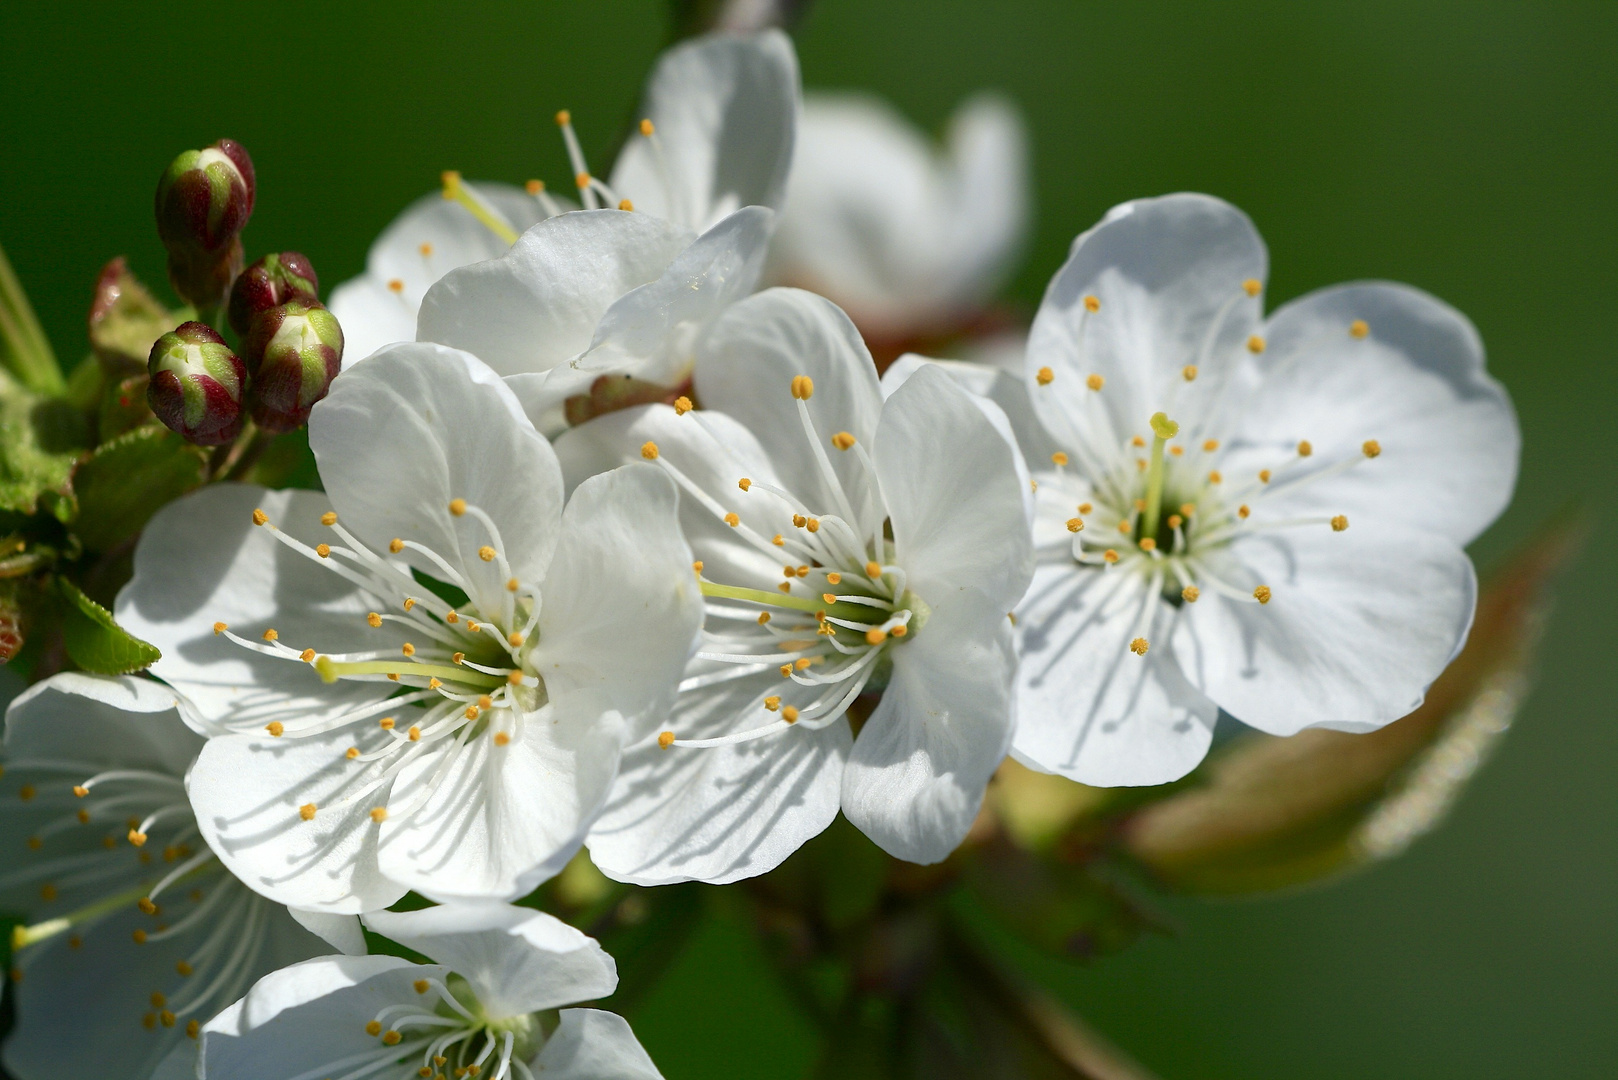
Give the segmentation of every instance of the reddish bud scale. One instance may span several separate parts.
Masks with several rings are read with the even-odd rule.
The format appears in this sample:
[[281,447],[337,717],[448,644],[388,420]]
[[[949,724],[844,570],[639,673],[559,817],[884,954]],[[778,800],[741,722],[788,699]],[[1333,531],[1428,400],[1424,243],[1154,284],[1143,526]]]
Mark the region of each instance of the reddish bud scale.
[[161,177],[156,193],[155,210],[160,238],[171,251],[221,253],[239,233],[251,216],[255,194],[255,178],[251,160],[244,148],[232,140],[222,139],[206,149],[181,152],[170,164]]
[[164,424],[192,443],[203,445],[220,445],[230,442],[239,434],[243,417],[242,398],[247,376],[245,366],[211,327],[199,322],[188,322],[157,339],[148,362],[149,382],[146,395],[153,412]]
[[308,259],[300,253],[290,251],[265,256],[239,275],[231,289],[229,304],[229,322],[238,335],[244,339],[249,335],[254,317],[263,312],[295,300],[307,303],[318,303],[318,278]]
[[335,316],[317,303],[294,301],[259,313],[252,321],[250,332],[244,340],[244,355],[253,378],[252,417],[261,428],[273,432],[290,431],[305,424],[314,405],[324,397],[341,367],[343,335]]

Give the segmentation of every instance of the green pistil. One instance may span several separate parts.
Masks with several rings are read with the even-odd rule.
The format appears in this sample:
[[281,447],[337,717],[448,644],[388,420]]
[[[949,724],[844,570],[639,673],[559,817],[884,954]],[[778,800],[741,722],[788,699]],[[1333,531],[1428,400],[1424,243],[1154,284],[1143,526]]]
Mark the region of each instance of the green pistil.
[[320,656],[312,664],[324,682],[333,683],[345,675],[370,674],[401,675],[436,677],[483,689],[493,689],[505,683],[505,679],[459,666],[419,663],[411,661],[336,662],[327,656]]
[[1149,419],[1154,435],[1148,471],[1148,482],[1142,519],[1137,538],[1156,537],[1158,528],[1165,474],[1164,453],[1167,441],[1178,434],[1179,426],[1162,412],[1157,412]]
[[702,595],[746,601],[770,607],[791,609],[814,615],[823,614],[829,617],[864,623],[880,622],[890,614],[885,608],[845,602],[827,603],[821,598],[804,598],[785,593],[718,584],[704,580],[701,584]]

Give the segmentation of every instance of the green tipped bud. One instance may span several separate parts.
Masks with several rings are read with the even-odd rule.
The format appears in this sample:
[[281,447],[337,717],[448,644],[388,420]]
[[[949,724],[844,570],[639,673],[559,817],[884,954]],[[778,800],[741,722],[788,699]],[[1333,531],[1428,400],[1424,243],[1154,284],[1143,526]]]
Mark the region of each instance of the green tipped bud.
[[314,405],[326,395],[331,382],[340,371],[344,337],[336,317],[314,301],[295,301],[270,309],[257,315],[244,342],[244,352],[254,383],[251,411],[253,420],[264,430],[275,432],[290,431],[305,424]]
[[224,252],[217,255],[206,253],[186,253],[170,249],[168,263],[168,271],[171,284],[181,298],[199,310],[211,311],[224,302],[232,282],[241,271],[243,260],[243,249],[239,238],[232,240]]
[[188,322],[161,336],[153,347],[148,364],[149,380],[147,395],[152,411],[164,424],[190,442],[201,445],[220,445],[231,442],[239,434],[243,418],[242,399],[247,377],[246,367],[211,327],[199,322]]
[[176,157],[161,176],[156,194],[155,211],[160,238],[171,253],[183,256],[224,254],[245,225],[252,211],[255,193],[254,169],[246,150],[232,140],[222,139],[204,150],[187,150]]
[[299,252],[284,252],[265,256],[238,276],[231,290],[229,305],[229,320],[231,326],[243,340],[249,335],[254,317],[263,312],[295,300],[308,303],[318,303],[318,279],[308,259]]

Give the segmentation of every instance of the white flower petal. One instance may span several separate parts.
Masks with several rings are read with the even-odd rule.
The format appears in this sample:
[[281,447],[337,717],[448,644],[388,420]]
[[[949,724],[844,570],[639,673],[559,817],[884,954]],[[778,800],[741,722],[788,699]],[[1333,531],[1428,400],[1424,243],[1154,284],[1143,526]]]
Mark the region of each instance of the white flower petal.
[[[609,801],[587,839],[593,861],[608,877],[645,886],[687,880],[726,883],[768,872],[832,822],[839,810],[842,771],[853,741],[845,719],[818,730],[793,729],[771,736],[714,748],[660,747],[655,740],[644,740],[626,751]],[[776,717],[756,705],[762,695],[797,690],[773,668],[761,673],[683,692],[668,726],[683,739],[715,738],[758,727]],[[690,676],[735,672],[737,665],[699,661],[687,670]]]
[[[1026,765],[1095,786],[1133,786],[1166,783],[1185,775],[1203,759],[1210,745],[1218,708],[1187,684],[1175,661],[1167,634],[1174,613],[1160,605],[1152,625],[1143,627],[1139,619],[1147,598],[1145,581],[1127,571],[1088,569],[1068,565],[1040,567],[1017,616],[1021,657],[1013,754]],[[1128,647],[1139,632],[1150,643],[1145,656],[1133,654]]]
[[952,116],[946,138],[953,173],[950,188],[954,212],[950,220],[954,261],[947,269],[954,278],[948,295],[965,300],[986,298],[997,286],[1021,244],[1029,217],[1028,136],[1017,108],[1003,96],[991,92],[978,94],[961,105]]
[[1286,735],[1314,725],[1354,731],[1373,730],[1410,713],[1422,702],[1426,689],[1464,644],[1475,606],[1476,582],[1471,562],[1452,541],[1430,533],[1381,523],[1337,534],[1323,527],[1262,534],[1242,539],[1210,566],[1231,586],[1245,590],[1264,584],[1273,591],[1268,604],[1236,602],[1205,588],[1198,603],[1186,606],[1173,635],[1175,652],[1188,679],[1238,720],[1273,734]]
[[[504,555],[516,577],[532,583],[543,577],[555,546],[562,497],[561,472],[549,444],[534,431],[514,396],[492,370],[468,354],[425,342],[393,345],[338,380],[310,418],[310,440],[324,484],[343,525],[379,553],[396,537],[425,544],[461,572],[472,600],[488,617],[505,603],[507,578],[498,561],[482,561],[478,550],[488,544]],[[486,512],[501,531],[498,544],[476,515],[453,516],[448,506],[457,497]],[[431,562],[406,549],[414,566],[439,578],[444,573]]]
[[289,908],[288,913],[299,925],[345,955],[365,955],[368,949],[359,919],[354,915]]
[[555,557],[541,588],[540,641],[531,654],[533,669],[545,680],[552,697],[577,689],[599,690],[622,713],[636,736],[652,730],[669,712],[684,665],[693,652],[703,615],[703,601],[692,567],[692,552],[678,530],[677,497],[673,482],[657,468],[642,462],[593,477],[579,485],[566,506]]
[[977,589],[1008,613],[1027,588],[1033,567],[1026,480],[1018,473],[1018,455],[1008,427],[998,428],[974,399],[939,368],[928,366],[914,373],[885,403],[872,455],[890,515],[898,561],[906,569],[909,587],[931,605],[940,605],[951,591]]
[[534,1060],[535,1072],[550,1080],[663,1080],[660,1074],[624,1019],[616,1014],[595,1009],[569,1009],[561,1011],[559,1025]]
[[496,903],[460,903],[401,913],[378,911],[365,916],[365,924],[372,930],[426,956],[469,981],[487,1015],[500,1019],[609,996],[617,987],[616,966],[596,940],[542,911]]
[[657,278],[694,236],[657,216],[611,210],[569,212],[541,222],[523,234],[504,256],[453,270],[430,289],[421,305],[416,337],[474,353],[502,375],[546,371],[588,348],[600,318],[620,296]]
[[[1245,294],[1244,281],[1266,279],[1266,249],[1249,219],[1238,209],[1206,195],[1179,194],[1121,204],[1074,242],[1069,258],[1050,283],[1030,333],[1026,376],[1037,413],[1047,428],[1070,450],[1082,445],[1098,446],[1110,457],[1131,434],[1145,431],[1149,416],[1166,408],[1181,423],[1191,421],[1223,382],[1223,372],[1246,362],[1245,341],[1258,329],[1261,300]],[[1186,364],[1200,366],[1202,376],[1186,390],[1181,370]],[[1106,381],[1101,391],[1087,390],[1086,378],[1098,374]],[[1035,380],[1047,366],[1055,378],[1043,387]],[[1097,297],[1100,310],[1088,311],[1085,298]],[[1087,397],[1100,401],[1099,412]]]
[[420,978],[444,979],[446,970],[390,956],[334,956],[314,959],[276,971],[259,980],[244,998],[202,1027],[199,1080],[278,1080],[300,1075],[343,1075],[336,1063],[380,1048],[378,1040],[365,1032],[366,1025],[385,1007],[419,999],[411,984]]
[[780,206],[791,164],[800,95],[798,64],[790,39],[777,29],[749,35],[711,34],[666,50],[648,82],[642,114],[655,124],[655,140],[634,136],[620,153],[610,179],[614,191],[633,200],[636,209],[702,230],[743,205]]
[[883,402],[874,364],[854,324],[831,301],[799,289],[769,289],[735,304],[717,321],[699,349],[695,372],[696,394],[705,407],[728,414],[752,431],[764,448],[787,490],[807,502],[806,513],[817,515],[837,513],[838,505],[821,474],[790,390],[794,377],[805,374],[813,380],[813,394],[807,405],[816,431],[864,532],[876,523],[877,492],[856,454],[831,450],[830,437],[844,430],[870,448]]
[[1036,414],[1019,364],[1015,370],[987,362],[931,358],[907,352],[891,363],[882,376],[881,387],[885,398],[890,396],[921,366],[930,364],[939,367],[964,389],[993,403],[1006,418],[1013,439],[1028,467],[1036,471],[1050,469],[1052,455],[1061,448],[1045,429]]
[[[1340,475],[1292,493],[1272,510],[1287,518],[1309,513],[1347,514],[1352,526],[1387,521],[1436,532],[1463,546],[1476,537],[1509,503],[1516,477],[1521,442],[1514,411],[1502,387],[1485,373],[1482,343],[1466,316],[1418,289],[1391,283],[1356,283],[1317,291],[1285,305],[1269,320],[1263,382],[1257,396],[1232,421],[1242,440],[1292,451],[1299,439],[1309,439],[1319,460],[1358,456],[1365,439],[1377,439],[1381,455]],[[1358,319],[1370,329],[1364,339],[1353,338],[1348,329]]]
[[345,682],[328,686],[306,665],[249,651],[213,631],[216,620],[252,640],[273,627],[285,645],[327,653],[369,648],[397,648],[403,638],[389,626],[372,631],[363,622],[370,605],[365,595],[324,566],[282,545],[266,530],[252,525],[252,510],[262,508],[277,527],[310,545],[334,538],[318,521],[331,504],[323,494],[301,491],[270,491],[249,485],[213,484],[162,508],[147,526],[135,551],[133,580],[121,591],[115,609],[119,625],[163,651],[151,670],[185,697],[181,715],[205,734],[236,728],[259,731],[272,720],[312,722],[335,717],[390,693],[387,684]]
[[393,806],[410,806],[436,778],[438,786],[414,814],[390,816],[383,824],[378,856],[380,868],[390,879],[440,901],[518,899],[561,870],[577,849],[604,801],[617,769],[624,724],[603,693],[590,691],[554,693],[549,704],[524,719],[505,746],[496,745],[488,734],[470,739],[440,777],[441,755],[423,755],[400,771],[391,799]]
[[1010,624],[1003,606],[977,590],[958,592],[935,607],[929,620],[911,639],[892,648],[893,674],[877,708],[859,734],[843,778],[843,810],[847,818],[890,855],[925,865],[943,860],[960,844],[978,813],[988,781],[1005,756],[1013,730],[1013,685],[1016,663]]
[[[274,738],[267,735],[224,735],[208,741],[187,779],[187,787],[203,838],[223,863],[248,886],[281,904],[340,915],[387,907],[405,893],[406,887],[387,880],[377,867],[377,828],[369,812],[388,803],[389,783],[345,806],[338,805],[376,777],[386,763],[350,762],[344,752],[354,746],[367,753],[388,744],[392,737],[370,720],[322,735]],[[299,808],[312,803],[319,809],[313,820],[304,820]]]
[[204,741],[169,714],[178,707],[175,692],[158,682],[132,676],[99,676],[68,671],[34,685],[12,702],[6,713],[4,745],[8,759],[85,760],[114,767],[149,770],[177,777],[183,776]]
[[[385,344],[416,339],[416,313],[429,287],[452,269],[499,256],[510,246],[475,218],[465,207],[444,199],[440,191],[418,198],[380,234],[368,253],[366,274],[336,286],[328,305],[344,328],[344,368],[364,359]],[[521,189],[502,184],[479,182],[466,184],[492,203],[520,234],[544,215],[537,201]]]

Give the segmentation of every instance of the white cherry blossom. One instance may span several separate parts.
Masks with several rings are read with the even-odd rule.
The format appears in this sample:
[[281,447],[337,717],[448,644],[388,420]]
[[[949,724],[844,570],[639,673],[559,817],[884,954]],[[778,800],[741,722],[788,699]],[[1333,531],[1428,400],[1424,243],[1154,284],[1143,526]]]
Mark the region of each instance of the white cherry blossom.
[[[610,876],[646,884],[692,878],[726,882],[768,871],[842,811],[889,853],[915,862],[937,862],[959,845],[1010,742],[1014,660],[1009,612],[1023,593],[1032,567],[1028,522],[1012,444],[981,404],[938,372],[921,371],[886,401],[859,333],[835,304],[799,290],[773,289],[740,302],[721,317],[698,351],[694,384],[702,409],[687,400],[615,413],[571,430],[557,444],[570,483],[634,457],[652,460],[680,484],[682,525],[699,558],[708,608],[702,650],[689,668],[668,730],[629,749],[613,797],[588,839],[593,860]],[[846,716],[857,698],[882,691],[855,740]]]
[[564,504],[558,462],[498,375],[472,357],[434,344],[393,345],[341,376],[311,417],[310,438],[327,494],[217,484],[165,508],[146,529],[117,609],[120,624],[163,649],[153,672],[186,694],[210,739],[190,777],[190,792],[205,838],[243,880],[266,895],[307,908],[351,913],[385,907],[411,888],[438,899],[517,897],[557,871],[577,848],[615,774],[622,740],[648,731],[665,717],[701,621],[701,601],[676,519],[676,491],[666,476],[643,464],[594,478]]
[[1197,194],[1124,203],[1079,239],[1048,290],[1030,335],[1027,387],[1036,412],[1057,447],[1038,476],[1038,571],[1018,615],[1022,655],[1016,756],[1034,766],[1097,785],[1163,783],[1185,774],[1204,756],[1218,711],[1281,736],[1313,725],[1367,732],[1408,714],[1466,639],[1475,601],[1474,571],[1462,548],[1504,508],[1514,483],[1520,438],[1509,399],[1485,371],[1481,344],[1466,318],[1418,289],[1374,281],[1311,292],[1264,317],[1265,248],[1249,220],[1229,204]]
[[424,965],[390,955],[320,957],[270,974],[203,1029],[199,1080],[286,1080],[290,1077],[407,1080],[475,1077],[484,1080],[658,1080],[661,1076],[621,1016],[595,1009],[559,1008],[609,995],[617,985],[616,965],[594,940],[545,913],[499,904],[456,904],[405,913],[376,912],[365,919],[369,928],[431,959]]
[[282,966],[331,950],[311,929],[348,948],[360,948],[361,932],[354,918],[292,913],[241,885],[203,843],[184,789],[184,775],[204,741],[179,719],[175,692],[152,680],[67,673],[54,676],[18,697],[7,711],[0,827],[7,850],[0,862],[0,904],[29,920],[13,930],[12,980],[16,1019],[3,1050],[6,1070],[19,1080],[63,1077],[145,1077],[171,1056],[176,1067],[188,1068],[199,1027],[261,976]]

